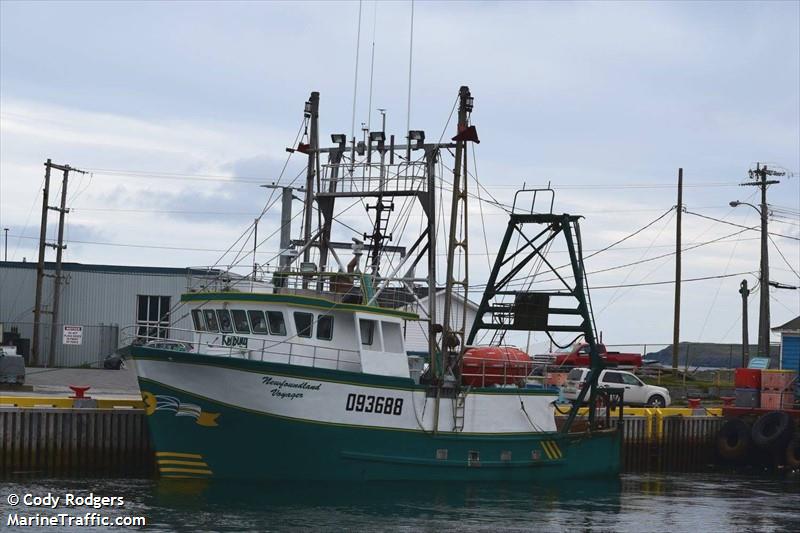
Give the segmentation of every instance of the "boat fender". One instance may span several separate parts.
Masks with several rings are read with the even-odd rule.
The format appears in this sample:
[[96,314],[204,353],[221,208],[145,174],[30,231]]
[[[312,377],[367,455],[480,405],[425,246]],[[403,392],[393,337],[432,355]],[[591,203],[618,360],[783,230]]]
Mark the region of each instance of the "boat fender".
[[728,460],[737,460],[743,458],[747,453],[751,444],[751,432],[749,426],[742,419],[734,418],[726,421],[720,429],[716,438],[716,443],[718,452],[721,457]]
[[752,431],[752,436],[754,444],[760,448],[765,449],[777,449],[783,447],[791,438],[794,431],[794,425],[792,420],[788,413],[781,411],[773,411],[759,417],[753,426]]
[[788,468],[795,469],[800,469],[800,434],[798,434],[789,442],[785,456],[785,463]]

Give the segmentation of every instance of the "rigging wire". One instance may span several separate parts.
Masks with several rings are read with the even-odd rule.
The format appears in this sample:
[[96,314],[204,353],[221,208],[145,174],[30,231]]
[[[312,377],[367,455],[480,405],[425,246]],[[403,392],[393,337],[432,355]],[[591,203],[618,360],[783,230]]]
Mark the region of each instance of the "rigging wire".
[[362,10],[362,0],[359,0],[357,35],[356,43],[355,60],[354,86],[353,91],[352,117],[351,120],[351,133],[350,138],[354,143],[355,137],[355,122],[357,98],[358,76],[359,61],[360,41]]
[[373,28],[372,37],[371,56],[370,69],[369,94],[367,114],[367,129],[371,131],[372,104],[373,88],[374,61],[375,57],[375,43],[376,33],[377,11],[377,0],[373,0]]
[[407,121],[406,134],[407,142],[410,142],[410,138],[407,136],[410,129],[411,111],[412,78],[413,52],[414,19],[414,0],[411,0],[410,27],[409,56],[408,81],[407,108]]

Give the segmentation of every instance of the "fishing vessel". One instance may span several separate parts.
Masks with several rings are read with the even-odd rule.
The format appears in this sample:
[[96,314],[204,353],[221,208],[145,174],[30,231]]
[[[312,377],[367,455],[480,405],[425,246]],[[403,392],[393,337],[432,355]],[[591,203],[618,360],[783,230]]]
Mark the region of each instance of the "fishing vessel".
[[[123,353],[135,363],[161,477],[224,478],[286,480],[555,480],[580,477],[614,476],[619,472],[621,434],[607,417],[600,417],[595,396],[604,395],[606,405],[621,403],[621,392],[591,388],[589,419],[577,420],[577,405],[556,422],[557,390],[530,385],[533,362],[525,353],[506,342],[508,332],[576,333],[589,343],[593,369],[601,367],[583,266],[578,216],[553,213],[553,190],[520,190],[508,210],[508,224],[471,325],[463,303],[475,290],[468,277],[470,178],[468,150],[480,141],[471,119],[474,102],[468,87],[461,87],[453,109],[458,108],[455,136],[445,142],[427,142],[423,131],[408,131],[401,145],[383,131],[363,131],[363,139],[331,134],[332,146],[322,147],[319,140],[319,93],[313,92],[304,107],[305,136],[287,151],[307,159],[301,238],[292,240],[290,218],[284,210],[281,231],[281,253],[275,266],[255,263],[249,276],[216,270],[213,280],[186,293],[170,315],[190,314],[193,328],[137,328]],[[367,207],[364,220],[371,228],[346,243],[334,240],[341,202]],[[417,208],[423,222],[409,247],[391,244],[407,215]],[[555,240],[565,241],[571,262],[556,268],[545,254]],[[421,328],[427,340],[427,350],[411,352],[406,345],[409,328]],[[549,271],[550,284],[532,283]],[[436,252],[445,250],[443,269]],[[446,238],[436,238],[441,227],[446,228]]]

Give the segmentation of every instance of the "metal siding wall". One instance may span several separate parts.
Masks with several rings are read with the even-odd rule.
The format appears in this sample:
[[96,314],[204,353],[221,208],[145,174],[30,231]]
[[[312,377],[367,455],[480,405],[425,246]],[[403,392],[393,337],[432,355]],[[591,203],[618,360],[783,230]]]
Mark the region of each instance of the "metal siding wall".
[[[170,296],[173,310],[180,301],[180,296],[186,289],[187,279],[185,274],[171,274],[104,272],[99,269],[95,271],[66,271],[61,300],[59,323],[89,326],[115,324],[122,328],[135,324],[136,316],[137,295],[149,295]],[[0,265],[0,320],[6,323],[23,322],[19,327],[23,338],[32,337],[33,308],[35,297],[36,268],[11,268]],[[84,328],[84,345],[79,347],[64,346],[58,338],[56,362],[58,366],[73,366],[102,359],[102,354],[85,354],[87,347],[101,345],[99,328]],[[179,328],[191,328],[191,319],[184,316],[186,310],[180,309],[171,317],[171,326]],[[44,315],[41,340],[43,354],[49,349],[50,315]],[[45,278],[43,297],[44,304],[49,307],[52,296],[52,278]]]
[[781,365],[783,369],[789,370],[800,371],[800,335],[787,333],[783,333],[781,340]]
[[[407,351],[423,351],[427,352],[428,348],[427,331],[428,323],[423,321],[409,321],[407,324],[405,342]],[[476,316],[476,311],[469,307],[467,308],[465,332],[468,336]],[[444,313],[444,299],[442,294],[437,294],[437,321],[441,323]],[[416,304],[409,309],[413,312],[417,312]],[[460,308],[457,306],[458,310],[460,314]],[[424,314],[419,312],[420,316]]]

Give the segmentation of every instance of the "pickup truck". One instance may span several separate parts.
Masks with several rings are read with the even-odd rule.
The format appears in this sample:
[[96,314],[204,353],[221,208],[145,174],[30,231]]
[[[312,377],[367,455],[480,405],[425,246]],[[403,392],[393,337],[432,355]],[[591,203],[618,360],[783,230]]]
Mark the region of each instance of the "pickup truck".
[[[588,343],[575,343],[569,352],[558,352],[554,354],[553,364],[560,366],[587,367],[590,366],[589,346]],[[612,365],[630,367],[641,367],[643,363],[641,355],[636,353],[608,352],[604,344],[598,344],[598,348],[599,354],[606,364]]]

